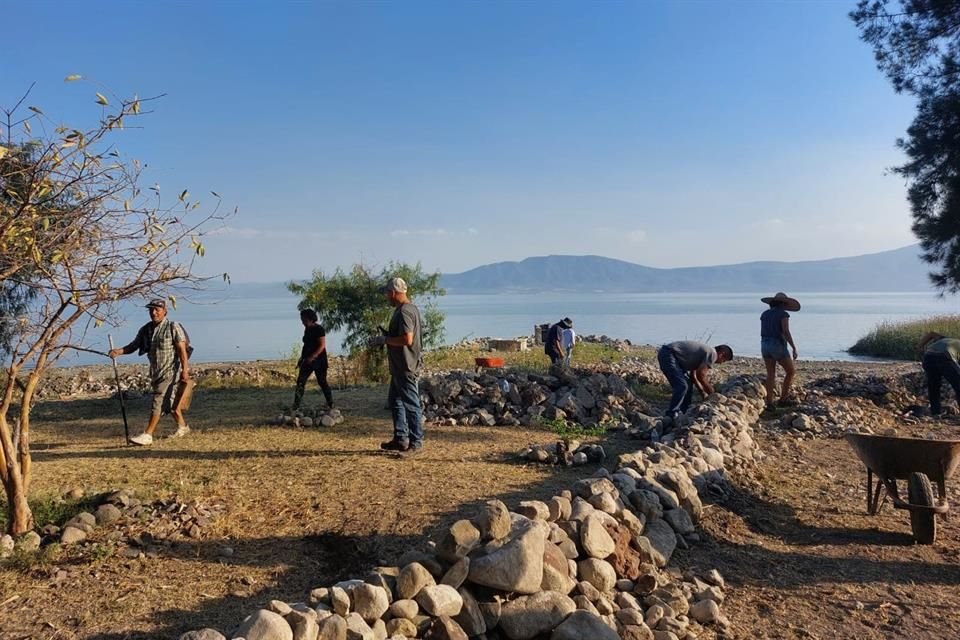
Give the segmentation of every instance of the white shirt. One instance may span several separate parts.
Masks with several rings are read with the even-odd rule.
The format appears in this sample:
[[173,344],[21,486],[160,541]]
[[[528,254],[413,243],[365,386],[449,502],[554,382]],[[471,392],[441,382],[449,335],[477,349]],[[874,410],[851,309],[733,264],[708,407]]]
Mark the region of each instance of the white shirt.
[[563,329],[561,336],[561,345],[563,349],[568,349],[575,345],[576,334],[572,328]]

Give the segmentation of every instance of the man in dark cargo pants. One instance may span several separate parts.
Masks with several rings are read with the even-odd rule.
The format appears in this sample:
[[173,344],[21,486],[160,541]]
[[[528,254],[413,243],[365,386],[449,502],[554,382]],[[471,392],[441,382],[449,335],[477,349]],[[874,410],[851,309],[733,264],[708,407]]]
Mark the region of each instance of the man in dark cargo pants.
[[922,367],[926,376],[931,415],[939,416],[943,410],[941,399],[941,391],[942,381],[946,380],[953,389],[959,404],[960,402],[960,352],[960,339],[949,338],[937,333],[930,332],[921,339],[920,349],[922,353]]
[[715,390],[707,378],[709,369],[714,365],[732,360],[733,356],[732,349],[726,345],[711,346],[695,341],[679,341],[663,345],[658,351],[658,362],[672,389],[672,395],[669,407],[665,415],[674,418],[688,409],[691,403],[694,387],[699,388],[705,397]]

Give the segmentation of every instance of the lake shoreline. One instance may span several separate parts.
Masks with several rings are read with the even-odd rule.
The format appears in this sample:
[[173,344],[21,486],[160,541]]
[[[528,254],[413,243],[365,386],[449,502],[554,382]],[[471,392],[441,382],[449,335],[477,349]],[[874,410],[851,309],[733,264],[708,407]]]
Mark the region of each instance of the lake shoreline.
[[[579,335],[617,336],[638,345],[658,345],[682,339],[729,344],[737,355],[760,356],[759,315],[767,307],[760,302],[761,293],[723,294],[595,294],[586,292],[566,294],[545,293],[532,295],[447,295],[435,301],[444,315],[445,343],[451,345],[485,336],[504,338],[532,335],[536,327],[570,316]],[[281,360],[301,347],[302,329],[291,297],[269,297],[239,290],[236,295],[209,302],[182,302],[171,317],[185,326],[196,349],[195,362],[212,363]],[[791,328],[802,358],[825,362],[859,360],[845,351],[882,322],[898,322],[958,312],[956,302],[924,294],[902,293],[874,294],[801,294],[795,292],[804,309],[791,315]],[[142,309],[131,306],[120,313],[125,319],[121,325],[90,331],[87,347],[106,351],[108,333],[112,333],[116,343],[125,343],[145,320]],[[343,331],[327,330],[328,351],[332,354],[342,354]],[[90,354],[80,354],[67,358],[65,364],[89,365],[109,361]]]

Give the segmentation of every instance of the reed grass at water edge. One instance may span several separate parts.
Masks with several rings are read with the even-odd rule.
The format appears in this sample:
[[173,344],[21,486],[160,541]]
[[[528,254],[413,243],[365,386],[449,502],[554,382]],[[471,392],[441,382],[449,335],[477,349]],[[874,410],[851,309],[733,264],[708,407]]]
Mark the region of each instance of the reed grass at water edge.
[[906,360],[919,360],[921,355],[917,349],[921,336],[930,331],[936,332],[948,337],[960,338],[960,315],[942,315],[918,320],[902,322],[882,322],[866,335],[860,338],[847,352],[855,355]]

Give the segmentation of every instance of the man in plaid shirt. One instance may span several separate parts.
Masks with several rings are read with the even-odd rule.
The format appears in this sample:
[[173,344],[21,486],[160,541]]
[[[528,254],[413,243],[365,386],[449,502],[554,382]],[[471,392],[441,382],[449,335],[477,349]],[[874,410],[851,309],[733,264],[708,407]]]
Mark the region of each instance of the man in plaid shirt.
[[153,395],[153,405],[148,425],[142,434],[130,438],[130,442],[143,446],[152,445],[153,435],[162,414],[171,413],[178,427],[172,437],[181,437],[189,433],[190,428],[186,425],[179,402],[174,406],[178,385],[182,383],[188,388],[191,384],[188,360],[188,340],[181,325],[168,319],[165,299],[152,299],[146,306],[152,320],[140,328],[135,339],[124,347],[111,350],[108,355],[112,358],[135,352],[148,355]]

